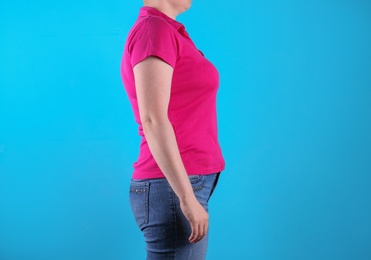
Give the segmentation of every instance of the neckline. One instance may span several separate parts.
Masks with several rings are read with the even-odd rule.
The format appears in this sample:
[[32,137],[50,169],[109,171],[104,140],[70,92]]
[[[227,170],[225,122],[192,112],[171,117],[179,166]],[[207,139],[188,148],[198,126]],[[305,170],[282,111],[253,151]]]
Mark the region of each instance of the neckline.
[[184,27],[185,26],[181,23],[168,16],[162,12],[155,8],[148,6],[144,6],[140,8],[140,16],[144,16],[152,14],[153,15],[159,16],[163,18],[177,30],[178,30],[182,27]]

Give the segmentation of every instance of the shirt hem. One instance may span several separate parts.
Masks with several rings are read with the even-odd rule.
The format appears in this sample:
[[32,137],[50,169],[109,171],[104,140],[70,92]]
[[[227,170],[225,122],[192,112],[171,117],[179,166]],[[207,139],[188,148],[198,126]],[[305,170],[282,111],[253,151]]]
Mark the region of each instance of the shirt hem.
[[[161,172],[153,172],[147,173],[149,172],[144,173],[140,173],[134,172],[132,175],[132,179],[135,180],[153,179],[162,178],[166,178],[164,174]],[[225,168],[225,166],[221,167],[211,168],[210,169],[204,170],[191,170],[187,171],[187,175],[207,175],[212,174],[223,171]]]

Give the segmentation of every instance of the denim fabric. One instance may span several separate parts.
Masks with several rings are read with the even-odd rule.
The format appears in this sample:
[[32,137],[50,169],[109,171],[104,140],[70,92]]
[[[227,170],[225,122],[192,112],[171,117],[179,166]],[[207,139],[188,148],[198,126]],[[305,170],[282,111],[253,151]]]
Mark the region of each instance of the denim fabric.
[[[208,241],[208,234],[200,241],[195,244],[189,243],[188,239],[191,233],[191,229],[189,223],[183,214],[180,207],[179,200],[165,178],[157,178],[159,179],[131,180],[129,198],[132,211],[137,224],[143,233],[146,244],[147,256],[148,260],[166,259],[189,260],[204,260],[206,256]],[[207,212],[208,210],[208,202],[217,184],[220,173],[206,175],[190,175],[189,178],[197,199]]]

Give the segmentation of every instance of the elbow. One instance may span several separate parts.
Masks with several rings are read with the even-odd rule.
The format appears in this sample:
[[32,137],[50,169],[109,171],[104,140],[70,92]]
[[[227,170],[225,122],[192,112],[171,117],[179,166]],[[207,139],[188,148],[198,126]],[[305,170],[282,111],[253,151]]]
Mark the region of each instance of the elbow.
[[166,126],[170,124],[168,117],[147,116],[146,116],[145,116],[141,118],[141,122],[144,133],[146,136],[146,133],[154,131],[161,129]]

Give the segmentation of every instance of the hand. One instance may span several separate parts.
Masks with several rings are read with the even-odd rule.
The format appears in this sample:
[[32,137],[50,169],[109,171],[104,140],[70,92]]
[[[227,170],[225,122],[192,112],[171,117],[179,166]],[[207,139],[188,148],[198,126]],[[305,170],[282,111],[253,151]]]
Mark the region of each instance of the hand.
[[196,243],[202,239],[207,233],[208,229],[208,214],[202,206],[198,201],[195,196],[192,196],[192,197],[183,201],[180,201],[180,206],[183,213],[189,222],[191,227],[192,232],[189,238],[189,242],[192,243]]

